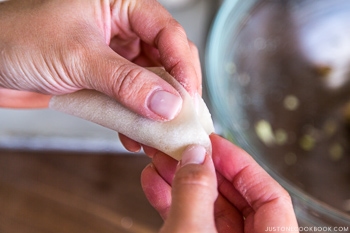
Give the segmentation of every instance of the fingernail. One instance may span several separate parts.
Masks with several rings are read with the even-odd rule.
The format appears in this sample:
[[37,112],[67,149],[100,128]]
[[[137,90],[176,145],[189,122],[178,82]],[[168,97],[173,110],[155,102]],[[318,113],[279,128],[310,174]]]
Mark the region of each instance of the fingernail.
[[203,147],[198,145],[195,145],[188,147],[183,153],[181,162],[181,166],[184,166],[188,164],[201,164],[204,162],[206,154],[206,149]]
[[180,111],[182,106],[182,98],[179,96],[173,94],[166,91],[160,90],[159,90],[152,94],[149,103],[149,109],[158,115],[168,120],[170,120],[174,118]]

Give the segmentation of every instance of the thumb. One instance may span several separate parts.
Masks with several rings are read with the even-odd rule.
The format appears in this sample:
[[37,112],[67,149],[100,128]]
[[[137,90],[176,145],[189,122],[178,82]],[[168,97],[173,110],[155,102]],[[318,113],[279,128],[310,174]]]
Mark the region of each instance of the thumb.
[[191,146],[185,150],[172,184],[172,203],[170,209],[169,215],[162,229],[163,232],[216,232],[214,217],[214,203],[218,195],[217,188],[217,184],[214,166],[211,158],[203,147],[199,146]]
[[102,49],[98,50],[98,54],[90,56],[89,67],[87,70],[86,80],[88,88],[95,89],[110,96],[134,112],[145,117],[156,120],[171,120],[180,112],[182,105],[182,98],[176,89],[156,74],[127,60],[116,53],[106,46]]

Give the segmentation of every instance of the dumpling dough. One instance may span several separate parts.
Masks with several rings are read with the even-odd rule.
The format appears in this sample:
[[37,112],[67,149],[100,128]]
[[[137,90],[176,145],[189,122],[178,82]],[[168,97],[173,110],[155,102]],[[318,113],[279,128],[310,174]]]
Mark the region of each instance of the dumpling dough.
[[50,102],[50,108],[62,112],[82,118],[121,133],[136,141],[148,146],[153,147],[180,161],[183,150],[189,145],[196,144],[204,146],[209,151],[211,151],[211,143],[208,135],[215,131],[213,124],[208,108],[202,98],[198,96],[197,100],[193,100],[187,92],[174,78],[161,68],[150,68],[150,70],[157,74],[176,88],[179,92],[183,99],[183,105],[181,111],[173,120],[165,122],[159,122],[145,118],[131,111],[110,97],[94,90],[82,90],[71,94],[67,94],[53,97]]

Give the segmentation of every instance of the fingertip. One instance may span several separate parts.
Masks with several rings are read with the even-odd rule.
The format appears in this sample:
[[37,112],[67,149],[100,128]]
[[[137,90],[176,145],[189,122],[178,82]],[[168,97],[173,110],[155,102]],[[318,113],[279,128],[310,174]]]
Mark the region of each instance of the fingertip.
[[154,167],[153,163],[150,163],[142,170],[141,175],[141,183],[142,187],[146,187],[150,182],[149,181],[153,178],[151,177],[158,174],[155,173],[157,173],[155,168]]
[[203,185],[205,190],[205,188],[210,189],[214,187],[216,188],[216,174],[213,162],[211,157],[208,153],[205,147],[198,145],[193,145],[188,147],[187,147],[183,154],[182,159],[179,164],[177,171],[175,175],[178,184],[182,185],[183,181],[185,185],[187,182],[196,184],[200,184],[199,187]]
[[141,149],[141,144],[120,133],[119,132],[119,137],[120,141],[125,148],[127,150],[134,153],[139,152]]
[[189,164],[202,164],[204,161],[207,153],[205,148],[203,146],[198,145],[194,145],[187,147],[186,150],[185,150],[182,155],[182,159],[180,163],[181,168],[182,167]]

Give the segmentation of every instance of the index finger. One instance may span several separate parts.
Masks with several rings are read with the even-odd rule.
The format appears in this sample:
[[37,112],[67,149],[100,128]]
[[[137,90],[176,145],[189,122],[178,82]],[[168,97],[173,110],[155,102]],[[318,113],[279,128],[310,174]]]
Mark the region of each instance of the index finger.
[[[236,206],[245,216],[247,220],[254,219],[254,227],[265,230],[266,227],[289,226],[297,226],[296,220],[290,196],[273,178],[269,176],[267,172],[247,153],[230,142],[216,135],[211,135],[212,148],[213,152],[213,160],[217,170],[232,186],[230,193],[220,192],[234,204],[239,199],[240,203]],[[237,195],[231,195],[234,190],[239,193],[241,197],[237,199]],[[229,190],[226,183],[225,191]],[[243,198],[246,202],[241,202]],[[260,223],[261,227],[257,227]]]
[[254,209],[258,209],[265,202],[282,195],[288,195],[284,189],[258,165],[252,157],[243,150],[225,139],[222,138],[217,135],[211,135],[213,158],[217,171],[233,184],[236,188]]
[[161,62],[165,69],[178,81],[183,85],[188,92],[192,95],[196,92],[200,92],[201,86],[201,79],[198,55],[194,55],[196,52],[191,44],[188,40],[186,33],[182,26],[155,0],[146,0],[142,1],[132,1],[136,3],[131,8],[130,6],[129,17],[130,23],[133,30],[141,39],[143,41],[155,47],[159,50]]
[[49,100],[51,99],[51,96],[34,92],[22,91],[15,90],[2,88],[0,86],[0,108],[47,108],[49,104]]

